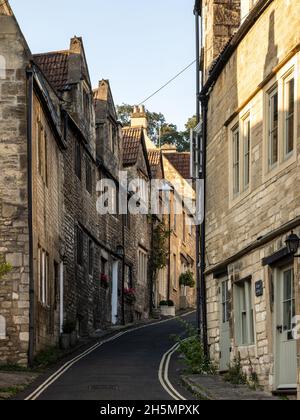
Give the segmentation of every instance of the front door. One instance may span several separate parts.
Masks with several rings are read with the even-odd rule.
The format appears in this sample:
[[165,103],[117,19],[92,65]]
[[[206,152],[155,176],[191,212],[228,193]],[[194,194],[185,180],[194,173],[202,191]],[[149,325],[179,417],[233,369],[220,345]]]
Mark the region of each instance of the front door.
[[114,261],[113,263],[112,270],[112,324],[115,325],[118,323],[118,285],[119,269],[119,265],[118,261]]
[[278,271],[277,275],[276,290],[276,301],[277,305],[276,314],[276,337],[277,355],[276,359],[277,387],[279,389],[297,389],[297,345],[293,335],[293,330],[295,327],[295,294],[294,271],[293,267],[289,267],[282,270]]
[[228,279],[224,279],[221,283],[220,294],[220,372],[228,371],[230,363],[231,342],[230,337],[230,302],[229,287],[229,283]]

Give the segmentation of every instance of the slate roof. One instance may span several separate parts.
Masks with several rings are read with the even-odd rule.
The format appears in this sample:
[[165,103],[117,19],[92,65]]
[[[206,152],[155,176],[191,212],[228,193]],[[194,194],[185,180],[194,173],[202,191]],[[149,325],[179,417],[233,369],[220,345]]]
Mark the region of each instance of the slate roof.
[[168,159],[169,161],[181,175],[184,179],[189,179],[191,178],[190,173],[190,153],[186,152],[187,153],[164,153],[164,157]]
[[62,91],[66,87],[68,80],[68,61],[70,53],[69,51],[56,51],[58,52],[53,52],[41,54],[34,54],[34,60],[41,69],[50,83],[57,92]]
[[142,143],[143,129],[141,128],[123,128],[123,162],[124,166],[132,166],[136,164],[138,159],[139,152],[141,143]]

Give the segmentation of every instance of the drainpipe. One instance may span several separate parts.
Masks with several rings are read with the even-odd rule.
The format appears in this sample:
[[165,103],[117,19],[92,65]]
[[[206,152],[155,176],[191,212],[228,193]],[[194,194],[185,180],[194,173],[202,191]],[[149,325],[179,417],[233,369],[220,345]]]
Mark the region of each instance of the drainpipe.
[[201,298],[200,296],[202,311],[202,336],[205,356],[209,357],[208,334],[207,315],[206,282],[205,278],[206,264],[206,156],[207,134],[207,113],[208,97],[200,97],[202,108],[202,113],[203,123],[202,138],[203,146],[202,153],[203,161],[202,178],[204,181],[203,185],[204,191],[204,216],[200,231],[200,284]]
[[[200,122],[200,103],[199,99],[200,85],[200,22],[199,15],[198,2],[196,1],[194,12],[195,18],[196,49],[196,114],[197,124],[201,123]],[[201,299],[200,268],[200,226],[197,225],[196,230],[196,273],[197,295],[197,328],[199,336],[201,336],[202,325],[201,306]],[[197,144],[195,148],[198,154],[199,148],[199,144]],[[198,175],[196,173],[196,178]]]
[[199,124],[201,120],[201,110],[202,112],[202,145],[201,142],[201,137],[197,134],[197,148],[199,156],[198,161],[202,163],[202,169],[198,177],[203,180],[204,208],[204,217],[201,226],[197,226],[196,235],[197,269],[197,323],[199,335],[202,339],[205,355],[209,358],[209,352],[207,328],[206,284],[205,279],[206,257],[206,199],[206,149],[207,127],[207,98],[200,97],[200,93],[203,83],[203,72],[201,73],[200,59],[201,55],[202,45],[202,0],[196,0],[194,9],[195,21],[196,45],[196,108],[197,124]]
[[29,341],[28,358],[29,366],[32,367],[34,358],[35,336],[34,320],[35,318],[34,314],[35,310],[35,298],[34,275],[33,250],[33,224],[32,205],[33,201],[32,176],[32,130],[33,108],[33,71],[31,68],[27,70],[27,139],[27,168],[28,174],[27,178],[28,210],[29,243],[29,299],[30,303],[29,318]]

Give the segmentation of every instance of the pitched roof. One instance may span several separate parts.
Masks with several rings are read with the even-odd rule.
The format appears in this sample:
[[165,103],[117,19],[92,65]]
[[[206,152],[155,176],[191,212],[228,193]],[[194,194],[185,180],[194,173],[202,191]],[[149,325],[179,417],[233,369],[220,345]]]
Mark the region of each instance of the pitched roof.
[[166,157],[169,161],[182,176],[185,179],[190,179],[190,153],[186,152],[184,153],[180,153],[176,152],[178,153],[164,153],[164,157]]
[[148,150],[148,158],[152,174],[152,177],[155,178],[157,177],[158,168],[161,162],[161,154],[160,150],[156,149],[152,149],[154,150]]
[[56,91],[61,91],[65,88],[68,81],[68,60],[70,52],[68,51],[59,51],[47,53],[34,55],[34,60],[41,69],[50,83]]
[[123,128],[123,162],[124,166],[132,166],[137,163],[140,146],[142,142],[143,134],[143,128]]

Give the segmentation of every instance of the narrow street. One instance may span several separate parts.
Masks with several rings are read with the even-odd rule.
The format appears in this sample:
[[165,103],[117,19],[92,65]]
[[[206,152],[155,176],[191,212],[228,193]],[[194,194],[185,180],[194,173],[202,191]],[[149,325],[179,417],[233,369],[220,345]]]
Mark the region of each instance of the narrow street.
[[[33,399],[44,400],[132,400],[173,400],[172,396],[165,390],[159,379],[159,368],[164,355],[174,344],[171,335],[179,335],[184,334],[184,329],[177,319],[168,321],[130,331],[112,341],[105,344],[74,365],[61,376],[38,397],[33,396]],[[176,371],[171,371],[174,364],[170,363],[170,372],[169,376],[173,386],[184,399],[191,399],[191,395],[179,385]],[[195,314],[191,314],[183,318],[190,322],[195,322]],[[41,384],[37,384],[23,399],[30,397]]]

